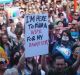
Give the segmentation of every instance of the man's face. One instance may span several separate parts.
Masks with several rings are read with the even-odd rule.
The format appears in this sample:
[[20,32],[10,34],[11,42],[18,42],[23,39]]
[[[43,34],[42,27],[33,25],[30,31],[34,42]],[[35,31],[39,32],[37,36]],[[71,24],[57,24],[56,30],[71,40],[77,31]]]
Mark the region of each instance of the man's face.
[[15,26],[14,23],[10,23],[10,26],[13,27]]
[[54,66],[54,67],[57,71],[61,71],[60,72],[64,70],[65,66],[66,66],[65,63],[64,59],[56,59]]
[[78,26],[78,24],[74,24],[70,27],[75,28],[79,27]]
[[78,13],[74,13],[74,16],[73,16],[75,20],[77,20],[79,16]]
[[60,29],[55,29],[55,33],[56,35],[60,33]]
[[7,68],[7,64],[0,64],[0,75],[3,75],[5,71]]

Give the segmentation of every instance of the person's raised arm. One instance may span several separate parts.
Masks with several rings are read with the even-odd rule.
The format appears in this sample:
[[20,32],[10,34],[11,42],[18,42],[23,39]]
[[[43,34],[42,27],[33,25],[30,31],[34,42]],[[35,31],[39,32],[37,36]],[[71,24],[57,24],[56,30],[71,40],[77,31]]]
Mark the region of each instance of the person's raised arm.
[[25,62],[25,53],[23,53],[19,60],[17,67],[18,69],[20,65]]
[[56,8],[56,0],[54,0],[53,5],[54,9],[53,7],[54,11]]
[[42,57],[41,55],[41,64],[42,68],[45,68],[46,64],[46,58],[44,54]]
[[68,18],[70,14],[70,9],[69,5],[70,7],[69,3],[70,5],[69,0],[67,0],[67,5],[66,9],[67,9],[66,11]]

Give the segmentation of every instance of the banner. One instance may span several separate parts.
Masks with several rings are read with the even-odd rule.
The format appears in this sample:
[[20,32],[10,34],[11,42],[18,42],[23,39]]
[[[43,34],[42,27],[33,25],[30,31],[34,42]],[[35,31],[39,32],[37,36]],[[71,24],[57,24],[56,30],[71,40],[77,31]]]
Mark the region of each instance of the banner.
[[41,55],[47,54],[48,52],[48,38],[49,40],[48,33],[48,14],[29,14],[25,16],[25,57],[31,57]]
[[11,7],[6,7],[5,10],[8,14],[8,17],[11,18],[17,17],[20,16],[20,12],[19,7],[15,7],[9,8]]
[[12,0],[0,0],[0,4],[10,3],[14,1]]
[[63,47],[59,46],[57,46],[56,49],[63,55],[65,59],[69,59],[71,55],[71,50],[68,48]]

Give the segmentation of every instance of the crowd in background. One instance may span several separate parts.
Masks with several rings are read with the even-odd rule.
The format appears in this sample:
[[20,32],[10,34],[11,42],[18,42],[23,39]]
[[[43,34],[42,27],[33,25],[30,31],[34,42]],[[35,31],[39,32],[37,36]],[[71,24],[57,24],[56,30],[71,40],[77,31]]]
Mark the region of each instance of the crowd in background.
[[[70,0],[15,0],[14,2],[9,4],[5,4],[5,6],[2,5],[3,8],[0,9],[0,75],[80,75],[80,1],[77,0],[77,7],[75,11],[74,8],[74,1],[72,0],[68,1]],[[49,53],[46,55],[35,57],[29,58],[25,58],[24,52],[25,50],[24,46],[25,42],[24,37],[25,33],[24,28],[24,18],[26,14],[31,14],[34,13],[34,14],[41,13],[47,13],[48,15],[49,23],[48,28],[49,26]],[[15,15],[11,16],[5,9],[7,8],[5,7],[10,7],[10,8],[14,7],[18,7],[20,13],[14,18]],[[68,51],[64,53],[60,52],[60,49],[67,49]],[[66,54],[67,52],[67,56]]]

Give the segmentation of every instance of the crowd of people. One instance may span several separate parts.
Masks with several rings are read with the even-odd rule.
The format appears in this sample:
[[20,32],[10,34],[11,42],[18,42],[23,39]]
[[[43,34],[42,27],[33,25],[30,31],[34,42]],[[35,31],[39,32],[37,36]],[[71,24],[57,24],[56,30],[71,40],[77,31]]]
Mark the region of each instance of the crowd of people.
[[[15,1],[9,4],[5,4],[5,6],[1,5],[0,14],[0,75],[80,75],[80,1],[77,0],[77,7],[75,11],[74,8],[74,4],[73,0],[36,0],[15,0]],[[25,49],[24,46],[25,42],[24,37],[25,33],[25,29],[24,22],[26,13],[27,14],[34,14],[42,13],[46,13],[48,14],[48,18],[49,26],[48,24],[49,30],[49,53],[46,55],[41,55],[37,57],[25,58],[25,54],[24,53]],[[10,8],[14,7],[18,7],[20,13],[15,18],[15,15],[10,15],[6,9],[6,7],[10,7]],[[3,10],[2,8],[3,6]]]

